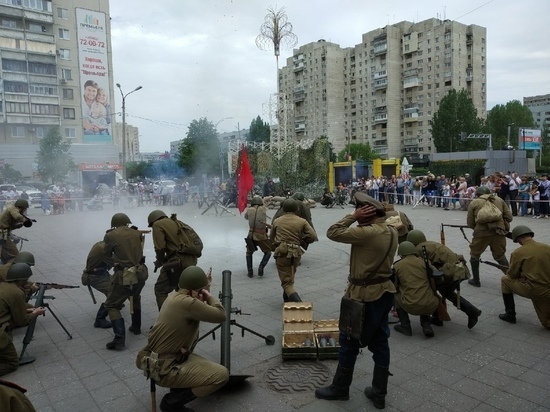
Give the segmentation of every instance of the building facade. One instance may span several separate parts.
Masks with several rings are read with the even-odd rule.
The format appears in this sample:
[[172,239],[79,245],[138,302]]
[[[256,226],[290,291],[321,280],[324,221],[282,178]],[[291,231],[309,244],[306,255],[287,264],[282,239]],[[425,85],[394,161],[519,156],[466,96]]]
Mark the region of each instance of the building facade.
[[395,158],[406,156],[414,162],[435,152],[430,131],[430,120],[446,93],[452,89],[467,89],[480,117],[486,117],[486,28],[474,25],[466,25],[448,20],[430,19],[417,23],[405,21],[363,34],[361,43],[347,48],[322,40],[299,47],[279,71],[279,93],[286,95],[292,106],[288,114],[287,134],[295,136],[297,140],[327,136],[337,153],[353,143],[367,143],[383,158]]
[[536,124],[539,129],[550,128],[550,94],[545,94],[547,95],[542,95],[523,98],[523,104],[532,112],[533,118]]

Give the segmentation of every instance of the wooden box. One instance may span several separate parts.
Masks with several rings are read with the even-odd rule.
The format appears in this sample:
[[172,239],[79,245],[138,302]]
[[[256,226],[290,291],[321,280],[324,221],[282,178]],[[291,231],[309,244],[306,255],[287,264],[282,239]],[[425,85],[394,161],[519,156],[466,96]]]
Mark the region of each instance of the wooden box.
[[317,353],[316,342],[314,334],[312,302],[286,302],[283,308],[283,325],[282,348],[282,355],[283,359],[309,359],[317,357]]
[[339,321],[336,319],[332,319],[328,320],[321,320],[314,322],[314,331],[318,354],[318,359],[338,359],[339,343],[339,330],[338,325]]

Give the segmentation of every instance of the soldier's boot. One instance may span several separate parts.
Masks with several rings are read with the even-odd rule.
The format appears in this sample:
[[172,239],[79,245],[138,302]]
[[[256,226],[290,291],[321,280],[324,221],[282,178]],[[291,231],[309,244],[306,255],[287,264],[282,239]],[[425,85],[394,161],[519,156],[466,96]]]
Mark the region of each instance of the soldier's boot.
[[253,259],[252,255],[247,255],[246,258],[247,267],[248,273],[248,277],[251,278],[253,277]]
[[114,350],[120,350],[124,348],[125,344],[125,328],[124,319],[120,318],[112,321],[112,325],[115,336],[113,340],[106,344],[107,349]]
[[287,294],[285,293],[287,292],[283,292],[283,301],[285,302],[289,302],[289,299]]
[[420,315],[420,321],[422,329],[423,332],[426,337],[434,337],[434,332],[431,326],[430,316],[428,315]]
[[443,321],[439,318],[439,314],[437,310],[435,310],[433,314],[432,314],[430,318],[430,322],[432,325],[439,326],[443,326]]
[[[509,263],[507,259],[507,258],[504,257],[504,258],[497,260],[497,263],[507,268],[509,267]],[[507,270],[501,269],[504,274],[508,273],[507,272]]]
[[332,382],[329,386],[321,388],[316,389],[315,394],[316,398],[328,400],[349,400],[349,388],[352,382],[354,368],[344,368],[338,365],[335,375]]
[[195,396],[190,388],[171,388],[169,393],[166,394],[162,399],[160,406],[161,411],[168,412],[193,411],[192,409],[185,407],[185,403],[186,404],[198,398]]
[[268,262],[271,256],[271,252],[266,252],[263,257],[258,268],[258,276],[263,276],[264,272],[264,269]]
[[401,308],[396,308],[397,313],[399,317],[400,324],[398,324],[394,326],[394,330],[403,334],[406,336],[412,336],[412,330],[410,321],[409,316],[407,312]]
[[94,327],[99,328],[103,328],[107,329],[112,327],[112,324],[106,318],[108,314],[108,312],[105,308],[104,304],[102,303],[96,315],[95,321],[94,323]]
[[138,335],[141,334],[141,311],[139,310],[134,310],[134,314],[131,314],[132,323],[128,330],[134,334],[134,335]]
[[476,287],[480,287],[481,286],[480,281],[480,276],[479,271],[480,263],[479,259],[470,258],[470,263],[472,271],[472,278],[468,280],[468,284]]
[[[468,318],[468,328],[471,329],[477,324],[479,316],[481,315],[482,311],[477,308],[468,301],[462,297],[460,297],[460,310],[467,314]],[[456,306],[456,300],[452,303]]]
[[505,309],[505,314],[499,314],[499,318],[504,321],[514,324],[516,323],[516,319],[515,304],[514,297],[512,293],[502,293]]
[[385,367],[375,364],[373,374],[372,387],[365,388],[364,393],[368,399],[372,401],[374,405],[377,409],[385,409],[385,397],[387,393],[387,387],[389,374],[389,368]]
[[297,292],[295,292],[288,296],[288,301],[291,302],[302,302],[302,301],[300,297]]

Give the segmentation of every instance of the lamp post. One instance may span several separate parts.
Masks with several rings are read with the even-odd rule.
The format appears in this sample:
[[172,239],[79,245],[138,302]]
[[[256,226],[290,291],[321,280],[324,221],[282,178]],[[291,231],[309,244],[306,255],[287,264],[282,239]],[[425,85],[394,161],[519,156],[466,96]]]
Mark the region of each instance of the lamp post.
[[122,174],[123,180],[126,180],[126,130],[125,109],[125,100],[128,95],[142,89],[142,86],[138,86],[133,90],[125,94],[123,92],[120,84],[116,83],[117,88],[119,89],[122,97],[122,143]]
[[507,141],[506,150],[510,150],[510,138],[511,126],[515,125],[513,124],[515,123],[509,123],[507,129]]
[[[220,185],[224,180],[224,175],[223,160],[223,156],[222,143],[218,136],[217,136],[220,143],[220,147],[219,154],[220,162],[221,178]],[[219,120],[215,125],[216,134],[218,135],[217,128],[218,125],[225,120],[233,119],[233,117],[227,117]]]

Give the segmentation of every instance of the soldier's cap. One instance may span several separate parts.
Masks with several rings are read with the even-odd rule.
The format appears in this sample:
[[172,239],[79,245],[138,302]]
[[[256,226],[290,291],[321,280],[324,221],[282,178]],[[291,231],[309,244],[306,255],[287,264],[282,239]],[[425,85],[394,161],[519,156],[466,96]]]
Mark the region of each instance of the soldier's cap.
[[377,211],[385,211],[385,208],[383,204],[370,196],[363,192],[356,192],[354,195],[355,204],[357,208],[359,208],[368,205],[375,207]]

